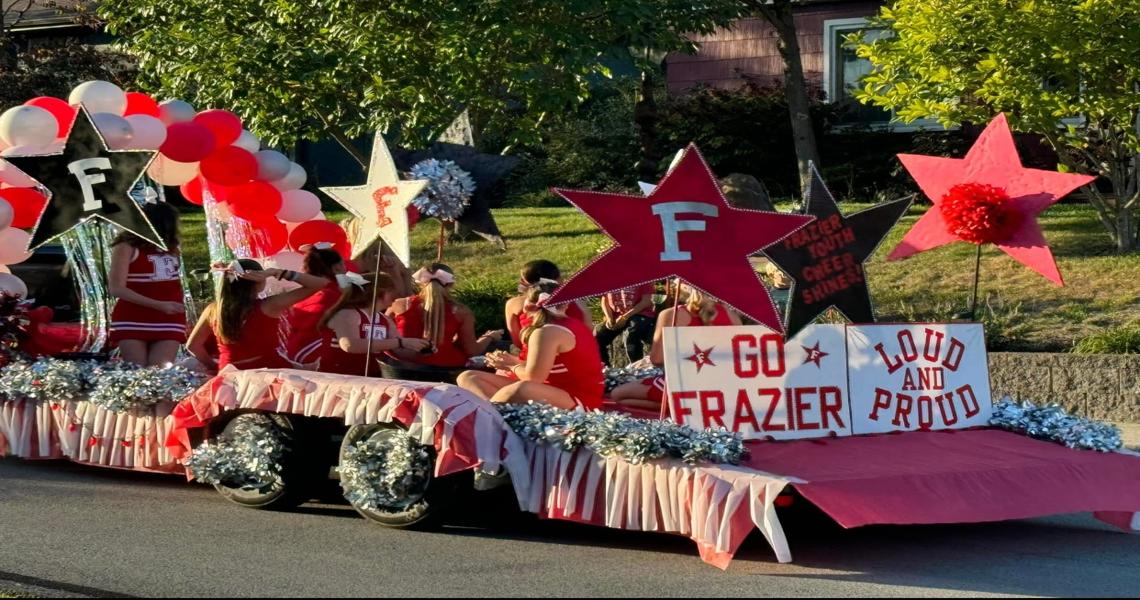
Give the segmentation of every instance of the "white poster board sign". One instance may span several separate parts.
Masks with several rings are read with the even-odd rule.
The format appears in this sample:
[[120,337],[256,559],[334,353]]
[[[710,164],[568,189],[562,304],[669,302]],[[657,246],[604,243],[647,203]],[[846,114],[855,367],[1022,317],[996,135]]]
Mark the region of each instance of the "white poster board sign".
[[987,425],[992,412],[985,340],[982,324],[892,324],[852,325],[847,327],[847,351],[853,434],[881,433],[894,431],[955,429]]
[[814,325],[806,328],[792,340],[785,341],[782,336],[763,326],[666,328],[664,332],[665,365],[667,385],[665,400],[672,420],[699,429],[722,426],[742,434],[745,439],[796,439],[851,434],[850,409],[848,405],[846,344],[843,325]]

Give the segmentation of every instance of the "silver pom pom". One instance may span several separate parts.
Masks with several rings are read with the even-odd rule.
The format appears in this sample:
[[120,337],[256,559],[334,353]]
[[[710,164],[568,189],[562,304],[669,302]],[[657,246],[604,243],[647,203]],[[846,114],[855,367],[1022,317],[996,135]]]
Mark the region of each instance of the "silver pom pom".
[[360,441],[347,448],[338,468],[341,486],[347,499],[356,507],[368,510],[401,506],[412,492],[423,489],[434,468],[434,460],[428,447],[419,444],[408,435],[376,436]]
[[1007,397],[994,404],[990,422],[992,426],[1025,434],[1033,438],[1057,442],[1071,448],[1108,452],[1120,449],[1123,445],[1119,429],[1110,424],[1071,415],[1056,404],[1040,407],[1029,401],[1019,403]]
[[233,427],[226,433],[213,440],[202,443],[195,449],[185,464],[197,479],[207,484],[249,489],[258,489],[269,485],[281,477],[282,469],[281,460],[286,450],[286,435],[267,415],[250,413],[235,417]]
[[464,212],[475,189],[475,184],[469,173],[451,161],[440,161],[436,159],[426,159],[414,165],[411,170],[411,178],[430,181],[423,193],[412,201],[422,215],[448,221],[457,220]]

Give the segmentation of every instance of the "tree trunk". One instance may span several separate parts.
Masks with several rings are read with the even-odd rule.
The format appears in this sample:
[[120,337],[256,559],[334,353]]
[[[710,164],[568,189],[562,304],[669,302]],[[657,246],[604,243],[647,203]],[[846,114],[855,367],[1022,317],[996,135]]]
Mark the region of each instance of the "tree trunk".
[[773,0],[770,4],[763,0],[752,0],[748,3],[775,28],[779,38],[778,48],[785,64],[784,89],[789,109],[795,151],[797,158],[801,190],[806,190],[810,182],[809,162],[821,167],[810,111],[810,100],[804,74],[791,0]]
[[657,151],[657,122],[658,114],[654,98],[653,74],[647,70],[642,72],[642,79],[637,101],[634,108],[634,120],[637,127],[640,156],[635,166],[640,181],[655,182],[657,178],[657,169],[660,158]]

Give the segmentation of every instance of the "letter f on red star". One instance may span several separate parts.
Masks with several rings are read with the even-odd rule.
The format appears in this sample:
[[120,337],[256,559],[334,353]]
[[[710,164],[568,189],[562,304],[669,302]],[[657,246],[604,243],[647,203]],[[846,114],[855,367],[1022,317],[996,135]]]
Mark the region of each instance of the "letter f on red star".
[[690,144],[679,161],[648,196],[558,189],[552,190],[584,212],[614,242],[614,246],[580,271],[556,291],[553,301],[562,303],[675,276],[775,331],[782,332],[783,328],[770,294],[747,258],[788,236],[811,221],[815,217],[734,208],[727,203],[714,176],[695,145]]
[[694,354],[685,359],[695,363],[698,372],[700,372],[704,365],[717,366],[711,359],[711,353],[714,348],[702,349],[694,342],[693,347]]

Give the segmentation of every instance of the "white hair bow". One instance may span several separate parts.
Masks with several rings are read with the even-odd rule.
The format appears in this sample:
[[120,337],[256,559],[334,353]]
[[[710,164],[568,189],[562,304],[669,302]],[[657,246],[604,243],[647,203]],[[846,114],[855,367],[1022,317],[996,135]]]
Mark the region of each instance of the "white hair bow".
[[228,263],[219,262],[215,263],[211,266],[211,271],[223,274],[229,283],[236,281],[245,271],[238,260],[234,260]]
[[362,288],[369,282],[360,274],[352,272],[338,274],[335,276],[339,288],[347,288],[352,285]]
[[420,284],[427,284],[434,280],[445,286],[453,284],[456,281],[453,275],[442,269],[438,269],[434,271],[429,271],[425,268],[421,268],[413,274],[413,279]]

